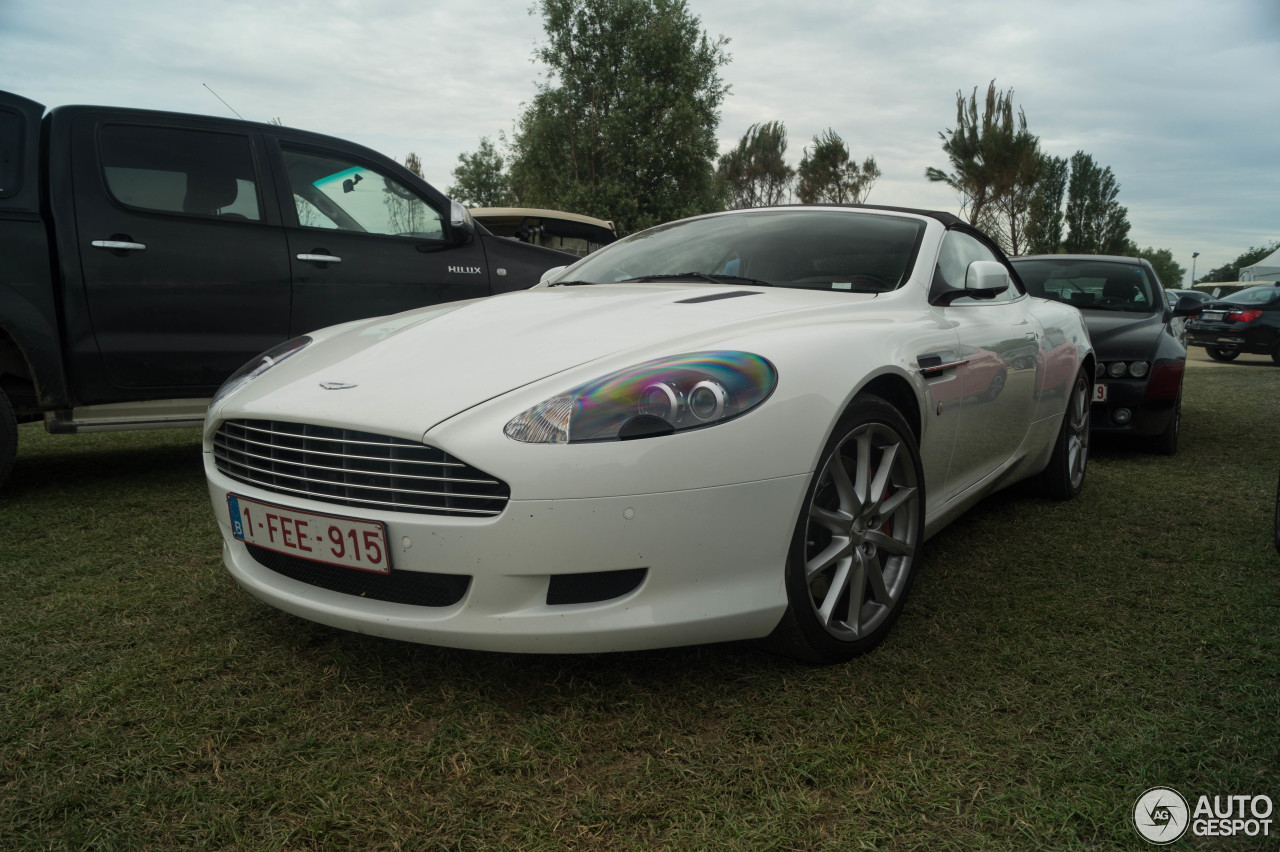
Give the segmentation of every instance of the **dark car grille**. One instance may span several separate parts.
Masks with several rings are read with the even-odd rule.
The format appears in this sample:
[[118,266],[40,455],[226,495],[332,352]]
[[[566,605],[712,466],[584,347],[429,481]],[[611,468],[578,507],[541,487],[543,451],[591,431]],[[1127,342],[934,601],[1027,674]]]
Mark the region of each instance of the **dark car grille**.
[[345,594],[383,601],[429,607],[445,607],[454,605],[463,598],[469,586],[470,576],[395,570],[382,574],[323,564],[275,552],[252,545],[246,545],[250,556],[261,565],[275,572],[303,583]]
[[463,516],[493,516],[502,512],[510,496],[509,485],[431,446],[398,438],[337,428],[268,420],[233,420],[222,423],[214,438],[215,466],[228,477],[272,492],[302,496],[334,504],[427,514]]

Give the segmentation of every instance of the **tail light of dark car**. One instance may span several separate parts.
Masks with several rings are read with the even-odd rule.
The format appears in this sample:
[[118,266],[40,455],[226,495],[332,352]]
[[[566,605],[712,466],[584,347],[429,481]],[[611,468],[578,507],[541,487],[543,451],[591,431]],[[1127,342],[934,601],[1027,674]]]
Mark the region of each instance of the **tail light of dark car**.
[[1177,397],[1181,387],[1185,364],[1183,360],[1166,359],[1156,361],[1151,370],[1146,389],[1146,399],[1151,400],[1173,399]]
[[1243,309],[1229,312],[1225,318],[1229,321],[1244,322],[1246,323],[1251,322],[1259,318],[1263,314],[1262,310],[1256,309]]

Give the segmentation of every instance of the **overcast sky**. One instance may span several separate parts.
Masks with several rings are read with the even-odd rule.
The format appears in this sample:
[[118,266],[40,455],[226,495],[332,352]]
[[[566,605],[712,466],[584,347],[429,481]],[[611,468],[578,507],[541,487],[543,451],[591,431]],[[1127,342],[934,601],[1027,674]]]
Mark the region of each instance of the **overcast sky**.
[[[753,123],[780,119],[787,125],[793,166],[812,137],[830,126],[843,136],[857,159],[874,154],[883,173],[869,202],[958,211],[954,194],[922,177],[926,166],[947,167],[937,132],[954,125],[956,92],[995,83],[1013,92],[1046,153],[1066,157],[1082,149],[1116,174],[1137,244],[1170,249],[1185,268],[1198,250],[1197,275],[1280,236],[1280,0],[967,0],[963,3],[882,0],[688,0],[709,35],[729,37],[732,60],[721,72],[732,88],[721,110],[720,148],[727,151]],[[446,3],[429,0],[280,0],[274,3],[171,0],[0,0],[0,87],[52,106],[80,102],[230,116],[205,83],[242,115],[351,139],[402,161],[409,151],[420,154],[427,180],[445,191],[459,155],[511,126],[543,73],[532,54],[544,35],[540,16],[529,15],[530,0]]]

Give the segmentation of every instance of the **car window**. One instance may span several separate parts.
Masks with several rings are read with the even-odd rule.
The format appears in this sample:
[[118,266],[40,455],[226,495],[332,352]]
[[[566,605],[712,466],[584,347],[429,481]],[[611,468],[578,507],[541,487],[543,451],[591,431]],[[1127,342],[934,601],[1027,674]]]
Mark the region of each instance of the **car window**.
[[685,275],[754,279],[780,287],[868,293],[894,290],[909,278],[925,222],[905,217],[842,211],[777,211],[763,210],[679,221],[650,229],[598,250],[566,271],[567,280],[596,283],[611,283],[633,279]]
[[338,229],[362,233],[433,239],[444,239],[442,216],[411,189],[398,181],[362,164],[328,156],[284,149],[283,156],[299,223],[303,227]]
[[[965,232],[953,230],[947,232],[940,247],[934,281],[940,280],[947,290],[964,289],[970,264],[976,261],[1000,261],[996,254],[982,242]],[[1009,288],[995,296],[978,298],[965,296],[954,299],[950,304],[988,304],[1006,302],[1019,297],[1022,293],[1012,283]]]
[[256,172],[249,138],[238,134],[133,125],[109,124],[101,128],[99,139],[100,160],[107,188],[114,199],[126,206],[160,212],[254,221],[262,220]]
[[1252,287],[1238,292],[1226,298],[1227,301],[1238,304],[1265,305],[1280,300],[1280,287],[1273,285]]
[[1030,295],[1068,303],[1080,309],[1150,313],[1162,307],[1156,283],[1141,264],[1114,261],[1045,259],[1017,261],[1014,264]]

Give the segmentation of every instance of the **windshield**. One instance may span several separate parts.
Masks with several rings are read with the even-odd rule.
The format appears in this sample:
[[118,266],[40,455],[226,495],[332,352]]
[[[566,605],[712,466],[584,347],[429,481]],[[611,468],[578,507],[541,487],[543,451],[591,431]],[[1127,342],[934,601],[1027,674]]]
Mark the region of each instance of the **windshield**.
[[651,228],[598,251],[563,272],[555,283],[604,283],[671,278],[720,281],[731,284],[756,283],[795,288],[857,292],[883,292],[896,289],[910,277],[911,267],[926,223],[910,218],[838,210],[820,211],[791,209],[759,211],[682,221]]
[[1081,309],[1150,313],[1161,307],[1156,284],[1140,264],[1114,261],[1037,259],[1013,262],[1030,295],[1041,298],[1065,302]]

